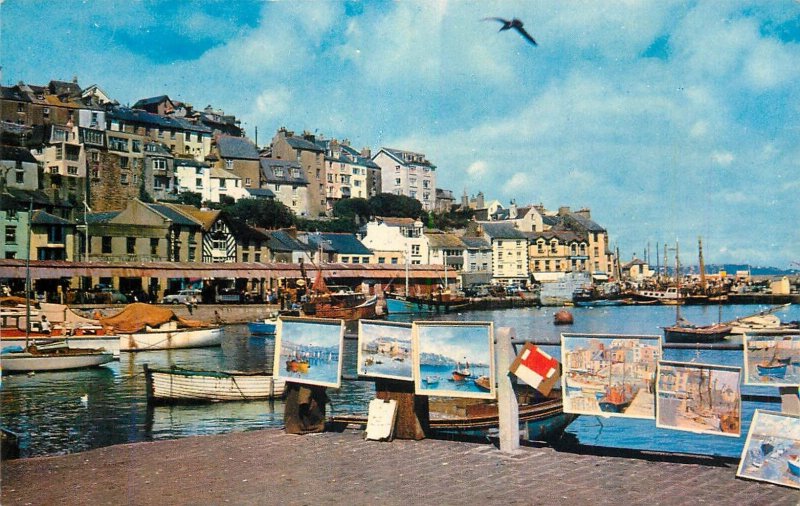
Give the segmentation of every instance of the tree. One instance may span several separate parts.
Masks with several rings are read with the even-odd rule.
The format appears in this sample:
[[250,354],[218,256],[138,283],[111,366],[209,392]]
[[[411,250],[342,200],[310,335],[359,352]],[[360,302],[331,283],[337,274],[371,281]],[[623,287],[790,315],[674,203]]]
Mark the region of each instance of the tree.
[[418,219],[422,214],[422,203],[415,199],[406,196],[387,193],[382,193],[369,198],[369,202],[373,216],[404,217]]
[[202,196],[200,193],[185,191],[178,194],[179,203],[184,204],[191,205],[195,207],[200,208],[202,203]]
[[233,218],[252,226],[270,229],[274,229],[288,227],[294,225],[294,216],[291,210],[281,202],[268,199],[261,199],[245,198],[237,201],[233,204],[224,208]]
[[333,208],[333,216],[337,218],[342,218],[354,221],[357,226],[360,223],[368,221],[372,213],[372,209],[368,200],[361,198],[347,198],[337,201]]

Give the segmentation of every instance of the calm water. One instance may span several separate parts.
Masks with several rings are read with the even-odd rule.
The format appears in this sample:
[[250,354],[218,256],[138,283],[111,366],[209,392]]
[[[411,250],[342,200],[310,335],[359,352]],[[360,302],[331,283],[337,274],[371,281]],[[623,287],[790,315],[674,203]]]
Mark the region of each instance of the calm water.
[[[251,370],[270,368],[273,360],[274,344],[271,339],[251,338],[245,325],[227,326],[222,348],[123,353],[119,361],[94,370],[4,376],[0,390],[2,401],[2,424],[20,435],[22,456],[70,453],[113,444],[282,426],[283,402],[220,403],[208,405],[147,407],[142,365]],[[516,328],[516,337],[558,343],[561,332],[645,334],[660,335],[660,326],[673,323],[675,317],[674,308],[663,306],[572,308],[576,323],[568,327],[552,325],[555,308],[532,308],[473,312],[435,317],[447,320],[493,321],[496,327],[506,326]],[[759,404],[747,402],[744,406],[742,436],[738,438],[694,434],[655,428],[655,421],[581,416],[567,428],[583,444],[739,456],[755,408],[780,410],[780,404]],[[328,407],[328,413],[365,412],[368,401],[375,395],[372,383],[345,381],[339,391],[328,390],[333,402]],[[739,305],[718,307],[682,307],[682,315],[696,324],[707,324],[753,313],[764,307]],[[665,359],[742,366],[742,352],[678,350],[665,350]],[[356,342],[348,339],[345,343],[344,374],[356,375]],[[794,306],[778,315],[783,321],[800,320],[800,308]],[[776,387],[745,387],[742,392],[777,395]],[[559,346],[551,346],[546,351],[560,358]],[[410,317],[398,316],[393,320],[410,321]]]

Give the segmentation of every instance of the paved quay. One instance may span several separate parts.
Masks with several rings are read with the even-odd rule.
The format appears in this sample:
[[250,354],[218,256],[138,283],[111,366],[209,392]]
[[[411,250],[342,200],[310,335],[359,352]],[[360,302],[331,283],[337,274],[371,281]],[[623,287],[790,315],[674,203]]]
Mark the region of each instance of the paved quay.
[[364,440],[361,430],[297,436],[273,429],[112,446],[70,455],[12,460],[2,465],[2,505],[92,504],[97,505],[212,505],[231,504],[298,505],[341,504],[352,505],[409,505],[518,504],[667,505],[702,504],[725,505],[798,505],[800,491],[765,483],[736,479],[734,462],[703,458],[691,459],[649,454],[634,458],[558,451],[550,447],[524,447],[515,455],[503,455],[493,445],[436,440],[379,442]]

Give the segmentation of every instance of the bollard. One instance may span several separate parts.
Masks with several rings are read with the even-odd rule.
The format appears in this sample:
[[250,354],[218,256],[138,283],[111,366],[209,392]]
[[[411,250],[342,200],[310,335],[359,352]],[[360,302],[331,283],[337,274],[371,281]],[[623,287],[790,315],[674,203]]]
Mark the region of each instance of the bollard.
[[517,452],[520,445],[519,412],[518,403],[511,379],[509,369],[515,355],[511,341],[515,338],[515,330],[510,327],[500,327],[496,329],[494,349],[495,353],[495,372],[497,380],[497,391],[499,426],[499,444],[501,452],[513,454]]

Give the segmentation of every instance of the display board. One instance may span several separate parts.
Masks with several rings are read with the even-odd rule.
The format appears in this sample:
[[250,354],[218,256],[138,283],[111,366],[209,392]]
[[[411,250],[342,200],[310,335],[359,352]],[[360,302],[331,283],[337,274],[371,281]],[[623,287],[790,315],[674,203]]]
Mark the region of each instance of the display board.
[[408,323],[365,320],[360,320],[358,330],[358,374],[364,376],[393,379],[407,381],[413,381],[412,335],[412,324]]
[[290,382],[338,388],[341,383],[344,324],[341,320],[282,317],[278,321],[276,330],[275,351],[273,374]]
[[800,416],[756,409],[752,420],[745,445],[743,449],[736,475],[739,477],[768,482],[789,487],[800,489]]

